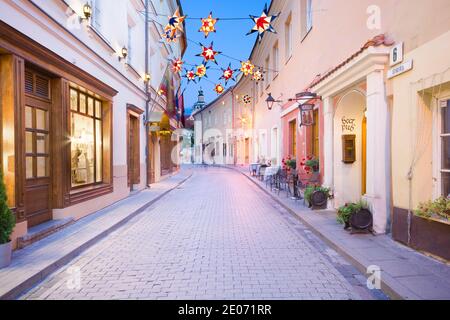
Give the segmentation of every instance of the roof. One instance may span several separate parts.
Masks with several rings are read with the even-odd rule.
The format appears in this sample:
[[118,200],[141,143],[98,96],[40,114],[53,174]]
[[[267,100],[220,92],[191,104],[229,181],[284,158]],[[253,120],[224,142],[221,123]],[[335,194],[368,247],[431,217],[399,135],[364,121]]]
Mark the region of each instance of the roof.
[[378,47],[383,45],[386,46],[390,46],[394,44],[394,41],[388,40],[385,34],[380,34],[367,41],[359,50],[354,53],[344,61],[323,74],[324,75],[318,74],[316,77],[307,88],[308,89],[312,88],[320,83],[329,77],[354,59],[361,54],[367,49],[371,47]]

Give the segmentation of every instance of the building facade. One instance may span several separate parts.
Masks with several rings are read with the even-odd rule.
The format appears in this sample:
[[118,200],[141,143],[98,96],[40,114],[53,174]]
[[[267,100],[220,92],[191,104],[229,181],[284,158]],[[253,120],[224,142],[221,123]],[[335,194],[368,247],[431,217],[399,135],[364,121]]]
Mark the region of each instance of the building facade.
[[[174,95],[156,99],[159,83],[159,73],[165,73],[165,57],[148,56],[153,65],[146,70],[145,1],[120,0],[111,5],[110,1],[98,0],[90,2],[91,16],[85,15],[84,8],[86,1],[77,0],[57,1],[8,1],[0,2],[0,52],[1,162],[4,173],[10,207],[14,209],[18,221],[12,240],[25,236],[30,228],[52,220],[79,219],[128,196],[131,191],[144,189],[147,185],[148,170],[146,148],[146,111],[148,99],[147,88],[156,103],[169,118],[169,122],[176,126],[167,101],[175,101]],[[162,52],[167,51],[175,55],[184,53],[185,42],[169,46],[160,42],[162,32],[155,30],[148,43],[149,48]],[[164,8],[158,0],[148,4],[151,12],[175,12],[178,2],[165,0]],[[155,75],[149,83],[146,74],[151,72]],[[180,86],[175,78],[173,87]]]
[[[293,156],[299,164],[304,158],[314,156],[320,160],[320,182],[331,189],[334,197],[329,207],[335,209],[346,203],[366,200],[374,216],[374,232],[379,233],[392,232],[395,239],[414,247],[420,247],[411,237],[411,232],[415,230],[422,235],[420,245],[430,252],[437,247],[441,248],[439,256],[448,255],[448,240],[437,239],[435,234],[426,231],[422,223],[411,224],[412,213],[420,203],[449,194],[449,158],[447,139],[448,94],[450,61],[448,57],[450,21],[449,2],[444,0],[424,1],[324,1],[304,0],[296,1],[274,0],[270,9],[270,15],[282,12],[273,24],[278,34],[267,33],[261,42],[256,43],[250,57],[251,62],[265,70],[265,80],[258,84],[243,76],[235,89],[238,93],[251,92],[254,100],[251,125],[254,132],[247,138],[254,147],[244,149],[244,154],[251,148],[253,161],[268,150],[274,150],[273,139],[263,139],[258,131],[262,129],[267,132],[274,128],[280,128],[282,145],[280,151],[282,157]],[[304,122],[298,105],[307,101],[288,101],[305,90],[321,97],[315,103],[314,111],[307,114],[312,125],[300,126]],[[268,110],[265,101],[270,92],[276,101],[272,110]],[[247,155],[238,157],[238,163],[248,163]],[[305,173],[302,167],[297,166],[301,175]],[[234,120],[238,127],[239,116]],[[344,18],[351,12],[351,19]],[[261,149],[261,141],[267,146]]]
[[234,151],[233,128],[233,87],[232,86],[212,102],[199,108],[204,100],[203,93],[200,89],[199,96],[199,100],[194,107],[192,115],[194,119],[195,133],[195,143],[194,147],[195,153],[195,163],[200,164],[215,164],[219,165],[234,164]]

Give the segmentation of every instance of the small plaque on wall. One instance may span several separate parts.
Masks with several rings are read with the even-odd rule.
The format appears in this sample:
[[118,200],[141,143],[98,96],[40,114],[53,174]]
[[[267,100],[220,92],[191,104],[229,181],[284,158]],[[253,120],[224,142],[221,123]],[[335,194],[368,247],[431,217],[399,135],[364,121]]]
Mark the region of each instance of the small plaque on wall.
[[347,164],[351,164],[355,162],[356,160],[356,135],[342,135],[342,157],[343,157],[342,161]]

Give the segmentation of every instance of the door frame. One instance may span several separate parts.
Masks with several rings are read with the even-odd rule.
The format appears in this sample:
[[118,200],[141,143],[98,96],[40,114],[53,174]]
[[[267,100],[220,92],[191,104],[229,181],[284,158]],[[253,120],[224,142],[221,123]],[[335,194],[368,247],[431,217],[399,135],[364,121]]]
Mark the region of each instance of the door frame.
[[[134,185],[140,184],[140,117],[144,112],[143,110],[133,105],[129,104],[127,106],[127,180],[128,186],[132,191]],[[135,133],[133,137],[133,141],[131,141],[131,133],[133,129]],[[131,154],[130,149],[131,146],[133,146],[133,154]]]

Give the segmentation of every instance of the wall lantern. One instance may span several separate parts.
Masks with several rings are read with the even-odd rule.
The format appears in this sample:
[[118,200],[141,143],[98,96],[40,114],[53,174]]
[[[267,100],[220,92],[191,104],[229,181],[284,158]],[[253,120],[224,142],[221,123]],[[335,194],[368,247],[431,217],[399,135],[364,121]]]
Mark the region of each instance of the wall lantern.
[[281,103],[283,102],[279,100],[275,100],[272,95],[273,94],[269,93],[267,98],[266,101],[268,109],[268,110],[272,110],[273,108],[274,103]]
[[121,50],[119,57],[119,61],[123,60],[121,59],[126,59],[128,55],[128,49],[124,46]]
[[144,81],[146,82],[150,82],[151,78],[150,74],[145,74],[144,77]]
[[90,18],[92,15],[92,8],[90,4],[88,3],[86,3],[83,7],[83,13],[86,20],[90,19]]
[[294,99],[289,99],[289,101],[295,101],[299,102],[299,108],[300,112],[299,119],[299,123],[300,127],[303,126],[310,126],[314,125],[314,108],[316,101],[322,99],[316,93],[308,92],[301,92],[303,93],[298,93]]

